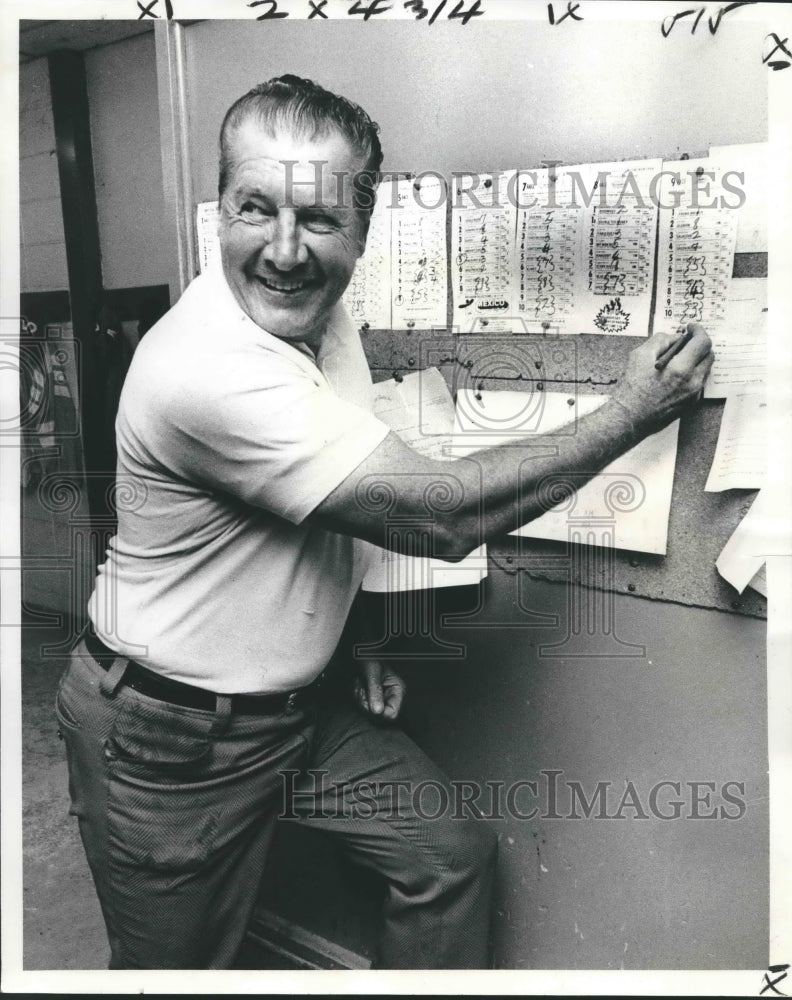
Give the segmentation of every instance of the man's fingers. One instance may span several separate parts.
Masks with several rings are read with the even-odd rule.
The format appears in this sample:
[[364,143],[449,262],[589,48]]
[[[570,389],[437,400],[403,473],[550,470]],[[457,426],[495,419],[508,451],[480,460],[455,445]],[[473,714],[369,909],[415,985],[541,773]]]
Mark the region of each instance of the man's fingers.
[[716,356],[714,352],[711,349],[709,352],[703,355],[697,363],[697,367],[701,368],[702,366],[706,367],[707,372],[711,367],[715,360]]
[[704,372],[704,377],[706,378],[709,371],[715,363],[715,351],[711,351],[707,354],[701,356],[696,363],[696,370]]
[[700,374],[703,382],[707,377],[715,361],[715,353],[710,351],[710,353],[706,355],[697,363],[696,370],[697,374]]
[[369,714],[390,720],[395,719],[399,713],[405,692],[405,685],[400,676],[385,668],[377,661],[364,662],[354,689],[355,696],[361,705]]
[[400,710],[404,692],[402,687],[398,686],[393,686],[387,689],[386,697],[386,701],[384,713],[388,718],[396,718]]
[[674,360],[679,362],[686,366],[694,367],[704,360],[711,352],[711,341],[703,326],[697,323],[688,323],[686,330],[691,339],[681,350]]
[[355,683],[353,689],[354,697],[363,708],[367,711],[369,711],[369,704],[365,688],[358,678]]
[[378,665],[366,666],[366,684],[368,708],[374,714],[381,714],[385,706],[384,701],[380,669]]
[[387,673],[385,679],[385,708],[384,713],[387,718],[394,719],[399,715],[406,688],[403,680],[396,673]]
[[663,332],[657,332],[648,340],[648,345],[656,361],[669,348],[678,340],[679,334],[671,334]]

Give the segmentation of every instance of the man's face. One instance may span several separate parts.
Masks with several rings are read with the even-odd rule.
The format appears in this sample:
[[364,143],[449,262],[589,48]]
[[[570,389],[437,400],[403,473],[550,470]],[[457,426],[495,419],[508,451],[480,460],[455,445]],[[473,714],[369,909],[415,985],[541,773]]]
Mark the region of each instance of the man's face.
[[352,202],[352,177],[364,165],[336,131],[316,140],[297,138],[284,131],[270,136],[253,121],[247,121],[234,134],[230,150],[232,166],[221,204],[219,234],[224,274],[240,306],[258,326],[287,341],[305,341],[316,347],[322,338],[330,312],[343,293],[365,245],[366,225],[362,214]]

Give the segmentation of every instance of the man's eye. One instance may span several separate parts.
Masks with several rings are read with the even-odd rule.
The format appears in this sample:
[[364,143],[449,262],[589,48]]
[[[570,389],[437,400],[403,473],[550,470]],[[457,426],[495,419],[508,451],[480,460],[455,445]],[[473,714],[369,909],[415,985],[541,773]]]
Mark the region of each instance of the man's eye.
[[259,220],[264,218],[270,213],[260,205],[249,201],[242,204],[239,215],[252,219]]
[[338,224],[335,219],[324,215],[311,215],[304,218],[303,223],[311,232],[330,232],[338,229]]

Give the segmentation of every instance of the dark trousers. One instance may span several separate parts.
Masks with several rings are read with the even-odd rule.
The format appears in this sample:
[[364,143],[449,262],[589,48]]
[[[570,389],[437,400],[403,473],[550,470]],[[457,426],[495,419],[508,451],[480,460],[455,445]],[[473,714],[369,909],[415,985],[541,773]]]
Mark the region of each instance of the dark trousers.
[[227,699],[218,697],[215,712],[182,707],[145,696],[123,684],[123,657],[105,672],[79,643],[59,689],[55,708],[68,755],[71,799],[103,911],[111,947],[111,968],[229,968],[236,957],[253,910],[276,820],[304,823],[336,837],[352,861],[382,874],[388,882],[379,964],[383,968],[488,968],[490,901],[497,838],[482,821],[454,816],[452,791],[446,778],[400,729],[370,721],[350,702],[333,695],[276,715],[234,714]]

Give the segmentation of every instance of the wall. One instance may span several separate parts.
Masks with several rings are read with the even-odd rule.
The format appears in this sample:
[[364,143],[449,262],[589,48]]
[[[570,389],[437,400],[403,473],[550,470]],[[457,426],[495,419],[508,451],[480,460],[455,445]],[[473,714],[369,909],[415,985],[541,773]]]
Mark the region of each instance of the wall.
[[[165,254],[168,244],[164,215],[154,34],[150,33],[90,50],[84,53],[91,121],[91,136],[104,285],[109,289],[162,284],[166,281],[170,263]],[[20,65],[20,155],[22,292],[68,289],[68,282],[54,130],[46,57]]]
[[743,24],[724,20],[716,37],[679,32],[665,40],[654,23],[548,25],[544,22],[435,23],[431,27],[404,22],[373,22],[364,26],[347,22],[204,22],[186,29],[193,178],[195,201],[216,199],[217,134],[229,102],[260,81],[285,72],[306,76],[361,103],[382,128],[386,170],[487,170],[535,166],[545,159],[574,162],[661,156],[706,150],[710,144],[763,141],[767,138],[766,71],[747,50]]
[[65,290],[68,286],[65,245],[60,197],[60,190],[47,62],[44,58],[20,64],[20,198],[21,292],[30,292]]
[[[432,757],[454,778],[484,782],[538,781],[538,796],[522,791],[515,803],[524,815],[535,805],[549,814],[546,771],[558,770],[558,818],[507,818],[491,822],[500,840],[499,885],[494,921],[497,966],[503,968],[752,968],[767,962],[766,692],[763,647],[764,623],[716,612],[610,594],[616,633],[622,641],[644,645],[645,655],[621,658],[542,654],[539,647],[565,641],[569,617],[567,589],[493,571],[485,586],[481,619],[510,623],[507,628],[446,628],[440,636],[467,645],[466,657],[457,665],[429,661],[402,667],[412,691],[407,713],[409,730]],[[590,801],[599,782],[607,782],[605,818],[585,818],[579,806],[573,811],[568,782],[579,782]],[[658,810],[672,816],[671,798],[685,801],[683,819],[660,819],[650,810],[650,790],[663,781],[680,782],[680,796],[667,785],[658,792]],[[693,808],[690,781],[715,782],[709,805]],[[744,812],[724,801],[720,792],[728,781],[743,782]],[[627,782],[632,782],[646,817],[627,806],[616,819]],[[737,819],[693,818],[713,814],[723,804]],[[528,613],[556,616],[558,625],[539,625]],[[586,590],[586,597],[602,604],[605,595]],[[486,814],[489,800],[485,792],[480,803]]]
[[91,135],[104,286],[109,289],[166,283],[170,265],[165,249],[170,246],[165,230],[154,36],[150,33],[90,50],[84,53],[91,122]]

